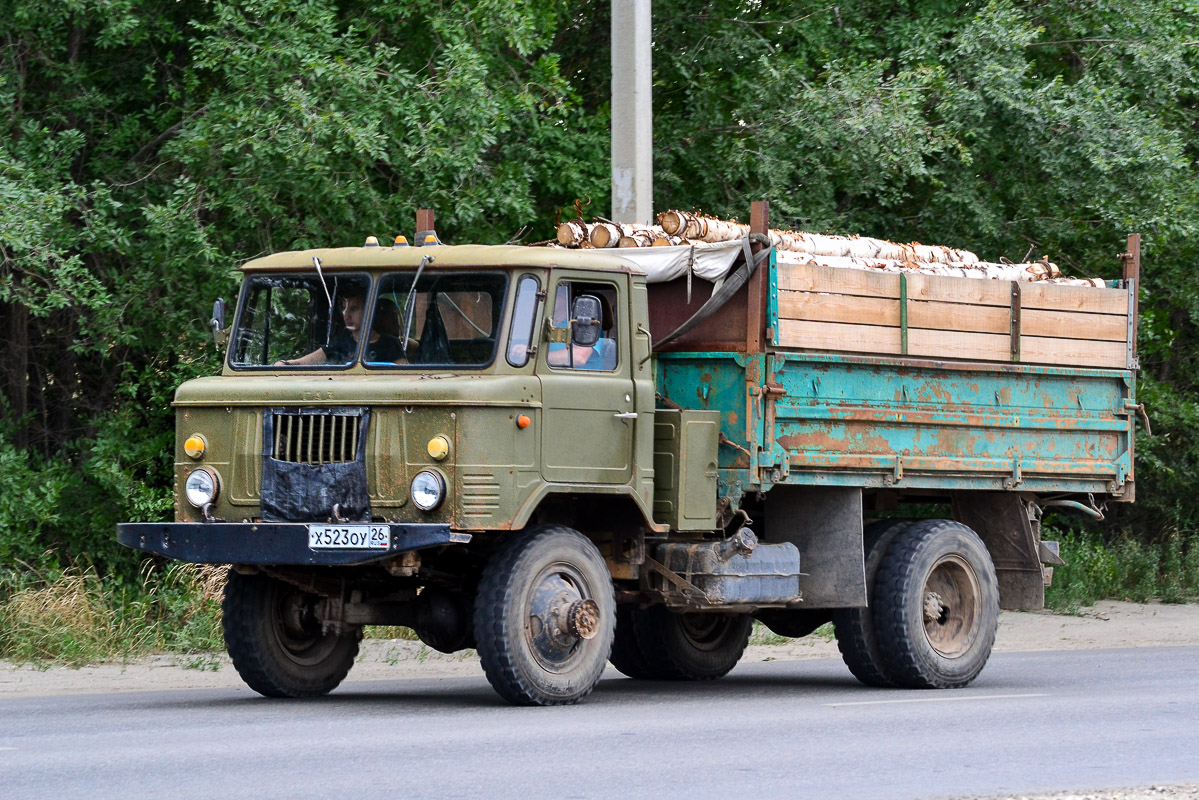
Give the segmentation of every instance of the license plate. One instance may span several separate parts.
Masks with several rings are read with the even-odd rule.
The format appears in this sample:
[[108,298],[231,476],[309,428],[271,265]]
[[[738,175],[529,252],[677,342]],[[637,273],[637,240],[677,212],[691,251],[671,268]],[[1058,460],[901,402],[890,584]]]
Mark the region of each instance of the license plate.
[[309,549],[387,550],[390,546],[390,527],[386,525],[308,525]]

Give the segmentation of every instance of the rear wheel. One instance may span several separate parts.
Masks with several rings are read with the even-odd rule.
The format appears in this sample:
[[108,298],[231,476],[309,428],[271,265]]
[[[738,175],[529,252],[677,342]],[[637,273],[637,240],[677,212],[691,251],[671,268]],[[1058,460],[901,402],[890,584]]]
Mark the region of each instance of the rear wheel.
[[896,686],[896,680],[884,663],[879,649],[874,618],[876,601],[874,586],[880,564],[893,539],[912,523],[908,520],[881,520],[870,524],[864,529],[865,575],[868,607],[837,610],[833,617],[837,643],[844,662],[859,681],[868,686],[884,688]]
[[223,629],[227,650],[237,672],[251,689],[267,697],[306,697],[323,695],[337,687],[348,673],[357,654],[362,634],[360,627],[347,634],[326,633],[315,609],[322,599],[284,582],[263,574],[244,575],[231,569],[226,585],[223,603]]
[[899,685],[917,688],[954,688],[968,685],[981,671],[990,655],[998,623],[998,589],[994,566],[984,544],[973,530],[959,523],[946,520],[929,520],[914,523],[895,537],[882,562],[875,584],[876,601],[875,622],[880,652],[885,665]]
[[596,546],[579,532],[560,526],[549,525],[533,528],[508,540],[494,553],[483,573],[475,605],[475,640],[485,674],[495,690],[509,702],[522,705],[560,705],[574,703],[591,692],[601,676],[612,647],[616,608],[610,574]]
[[615,633],[612,650],[609,657],[610,663],[620,672],[630,678],[646,680],[656,677],[642,650],[635,633],[636,615],[641,613],[638,609],[625,605],[617,607]]
[[633,629],[650,679],[667,680],[708,680],[722,677],[736,665],[744,652],[752,630],[753,618],[745,614],[699,613],[675,613],[663,606],[653,606],[635,613]]

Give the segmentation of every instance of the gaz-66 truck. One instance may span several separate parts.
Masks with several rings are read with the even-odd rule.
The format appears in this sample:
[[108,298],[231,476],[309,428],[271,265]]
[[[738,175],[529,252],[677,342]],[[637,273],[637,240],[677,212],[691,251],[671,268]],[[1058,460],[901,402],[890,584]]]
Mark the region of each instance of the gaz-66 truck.
[[[868,686],[959,688],[979,675],[992,649],[999,608],[1038,608],[1058,557],[1056,543],[1040,540],[1041,509],[1061,505],[1098,516],[1105,502],[1133,500],[1136,288],[1140,241],[1131,236],[1121,280],[1081,286],[788,263],[767,235],[767,205],[755,202],[750,234],[729,245],[607,250],[439,244],[434,233],[417,234],[416,244],[287,251],[250,261],[229,327],[219,301],[213,325],[228,346],[222,374],[187,382],[177,390],[176,521],[119,525],[120,542],[147,553],[193,563],[230,565],[223,606],[225,639],[234,666],[251,689],[272,697],[315,696],[334,690],[349,672],[366,625],[407,625],[430,647],[446,653],[475,647],[493,689],[515,704],[566,704],[592,692],[608,662],[635,680],[701,680],[721,677],[741,658],[755,620],[783,636],[801,637],[832,620],[845,664]],[[724,258],[714,287],[693,278],[713,258]]]

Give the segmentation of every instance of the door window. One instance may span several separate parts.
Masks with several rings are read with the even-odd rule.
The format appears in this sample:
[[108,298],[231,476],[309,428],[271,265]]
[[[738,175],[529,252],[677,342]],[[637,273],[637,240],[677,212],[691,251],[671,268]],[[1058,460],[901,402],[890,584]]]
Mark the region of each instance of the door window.
[[[615,311],[618,294],[613,285],[570,281],[560,281],[555,288],[550,330],[546,350],[546,361],[552,368],[559,369],[598,371],[615,371],[619,364],[618,331]],[[601,310],[601,328],[600,337],[593,346],[573,345],[571,339],[571,312],[577,299],[583,296],[590,296],[598,299]]]

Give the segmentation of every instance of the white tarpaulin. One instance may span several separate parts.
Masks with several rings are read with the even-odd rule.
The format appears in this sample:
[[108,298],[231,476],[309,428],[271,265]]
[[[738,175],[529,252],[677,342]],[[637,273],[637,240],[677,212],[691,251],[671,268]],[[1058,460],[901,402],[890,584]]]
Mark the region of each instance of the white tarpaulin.
[[725,276],[742,251],[742,239],[729,242],[703,243],[675,246],[632,248],[605,251],[625,258],[635,263],[647,274],[649,283],[665,282],[687,275],[689,268],[695,276],[714,282]]

